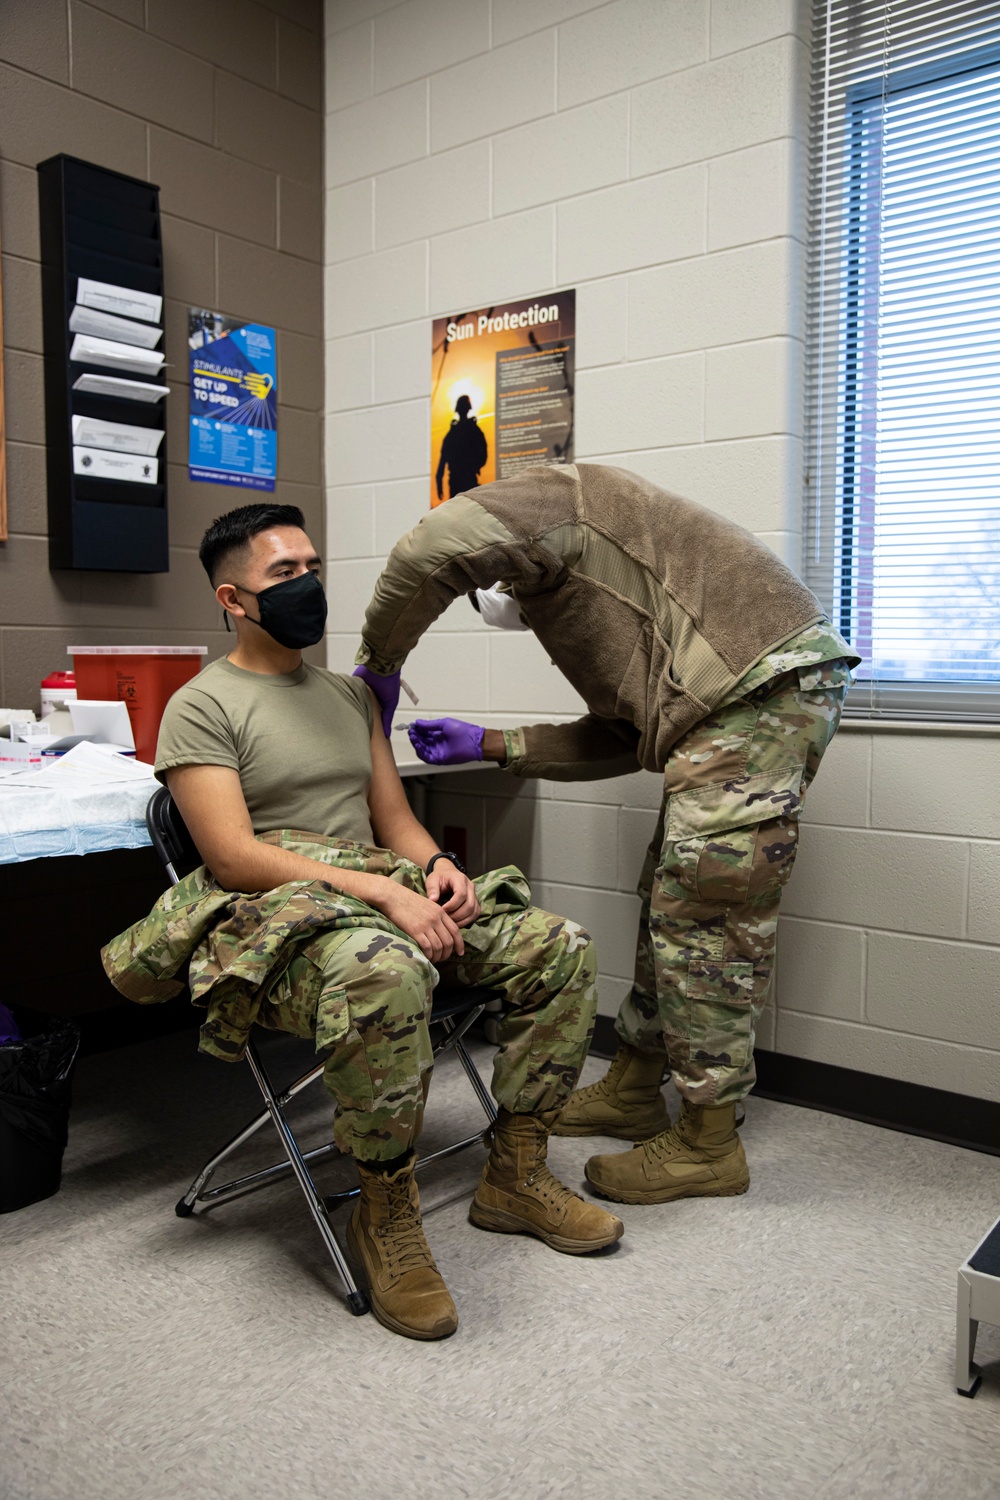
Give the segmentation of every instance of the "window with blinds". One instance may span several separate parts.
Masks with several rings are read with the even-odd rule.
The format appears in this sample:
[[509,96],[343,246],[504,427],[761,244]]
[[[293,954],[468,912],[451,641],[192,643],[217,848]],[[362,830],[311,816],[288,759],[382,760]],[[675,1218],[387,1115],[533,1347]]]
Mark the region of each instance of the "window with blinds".
[[1000,720],[1000,3],[855,0],[819,0],[815,7],[809,245],[809,368],[807,396],[806,573],[836,624],[864,658],[847,711],[876,716]]

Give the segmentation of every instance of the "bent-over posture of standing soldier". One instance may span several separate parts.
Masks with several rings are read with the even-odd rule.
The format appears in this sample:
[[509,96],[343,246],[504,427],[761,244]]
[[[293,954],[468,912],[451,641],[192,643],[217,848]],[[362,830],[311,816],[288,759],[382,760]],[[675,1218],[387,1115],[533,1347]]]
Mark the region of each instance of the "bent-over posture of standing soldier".
[[[439,765],[486,758],[517,775],[567,780],[602,778],[646,768],[664,776],[664,800],[640,879],[641,912],[634,983],[617,1016],[618,1051],[605,1078],[573,1094],[555,1129],[564,1135],[608,1135],[638,1143],[628,1152],[591,1157],[585,1175],[598,1194],[627,1203],[658,1203],[685,1196],[742,1194],[750,1183],[735,1108],[754,1084],[754,1031],[771,983],[779,900],[795,859],[802,799],[836,730],[856,655],[826,620],[818,601],[771,551],[741,527],[618,468],[584,464],[535,469],[457,497],[424,517],[394,548],[367,611],[358,669],[381,699],[386,726],[398,699],[398,669],[425,629],[457,595],[486,590],[486,621],[531,630],[589,707],[578,721],[494,731],[453,719],[415,722],[409,734],[422,759]],[[660,1088],[667,1068],[682,1099],[679,1119],[672,1126]]]

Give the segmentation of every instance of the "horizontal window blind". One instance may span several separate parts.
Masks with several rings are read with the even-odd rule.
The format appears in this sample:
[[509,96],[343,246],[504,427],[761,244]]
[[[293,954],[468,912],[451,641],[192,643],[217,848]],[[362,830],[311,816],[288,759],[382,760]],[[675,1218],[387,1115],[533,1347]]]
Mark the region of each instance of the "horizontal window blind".
[[806,577],[863,659],[847,712],[886,716],[1000,720],[1000,3],[854,0],[817,0],[814,13],[809,222],[806,545]]

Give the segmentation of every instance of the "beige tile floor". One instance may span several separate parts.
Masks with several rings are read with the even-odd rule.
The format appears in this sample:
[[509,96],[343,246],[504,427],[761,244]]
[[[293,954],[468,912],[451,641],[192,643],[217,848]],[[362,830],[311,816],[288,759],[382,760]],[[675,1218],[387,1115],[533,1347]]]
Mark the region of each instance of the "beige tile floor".
[[[182,1222],[171,1207],[202,1158],[257,1105],[248,1072],[196,1056],[190,1032],[81,1062],[63,1188],[55,1198],[0,1220],[0,1495],[5,1500],[312,1500],[337,1494],[374,1500],[517,1496],[517,1500],[627,1500],[707,1494],[751,1500],[997,1500],[1000,1495],[1000,1332],[980,1329],[984,1385],[974,1402],[957,1397],[951,1385],[956,1267],[1000,1211],[1000,1160],[767,1101],[751,1101],[745,1135],[754,1181],[746,1198],[623,1210],[627,1237],[616,1250],[593,1258],[560,1257],[534,1241],[482,1234],[464,1218],[481,1159],[477,1147],[430,1172],[423,1189],[429,1237],[460,1309],[461,1328],[451,1341],[427,1346],[393,1337],[372,1318],[351,1319],[295,1189],[285,1184]],[[445,1061],[432,1088],[428,1141],[475,1128],[476,1106],[454,1060]],[[554,1141],[551,1156],[567,1181],[579,1186],[590,1141]],[[298,1042],[273,1036],[264,1042],[276,1076],[292,1076],[302,1055]],[[321,1092],[297,1105],[305,1138],[318,1140],[328,1114]],[[330,1190],[350,1175],[344,1162],[319,1169]]]

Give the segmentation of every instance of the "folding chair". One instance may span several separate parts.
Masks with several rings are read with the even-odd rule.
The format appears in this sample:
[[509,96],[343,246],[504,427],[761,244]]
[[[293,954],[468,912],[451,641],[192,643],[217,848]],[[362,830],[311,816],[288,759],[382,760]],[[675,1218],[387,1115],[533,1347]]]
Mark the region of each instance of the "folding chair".
[[[370,1310],[367,1295],[357,1287],[328,1217],[333,1210],[360,1193],[359,1187],[323,1197],[319,1193],[306,1163],[341,1153],[333,1141],[305,1152],[301,1151],[283,1112],[290,1100],[323,1075],[323,1063],[316,1065],[279,1093],[273,1086],[251,1038],[246,1046],[246,1059],[263,1097],[265,1108],[206,1162],[174,1209],[179,1218],[191,1215],[198,1204],[218,1204],[266,1186],[290,1172],[294,1174],[326,1249],[342,1281],[351,1313],[358,1316]],[[453,1048],[490,1125],[496,1120],[496,1107],[465,1045],[464,1035],[486,1010],[499,1011],[501,999],[496,991],[471,987],[446,990],[439,986],[433,997],[430,1023],[438,1037],[433,1048],[436,1057]],[[146,808],[146,823],[153,845],[173,885],[202,862],[178,809],[165,786],[154,792]],[[208,1186],[218,1167],[270,1119],[288,1159],[214,1187]],[[481,1131],[418,1160],[419,1169],[481,1141]]]

